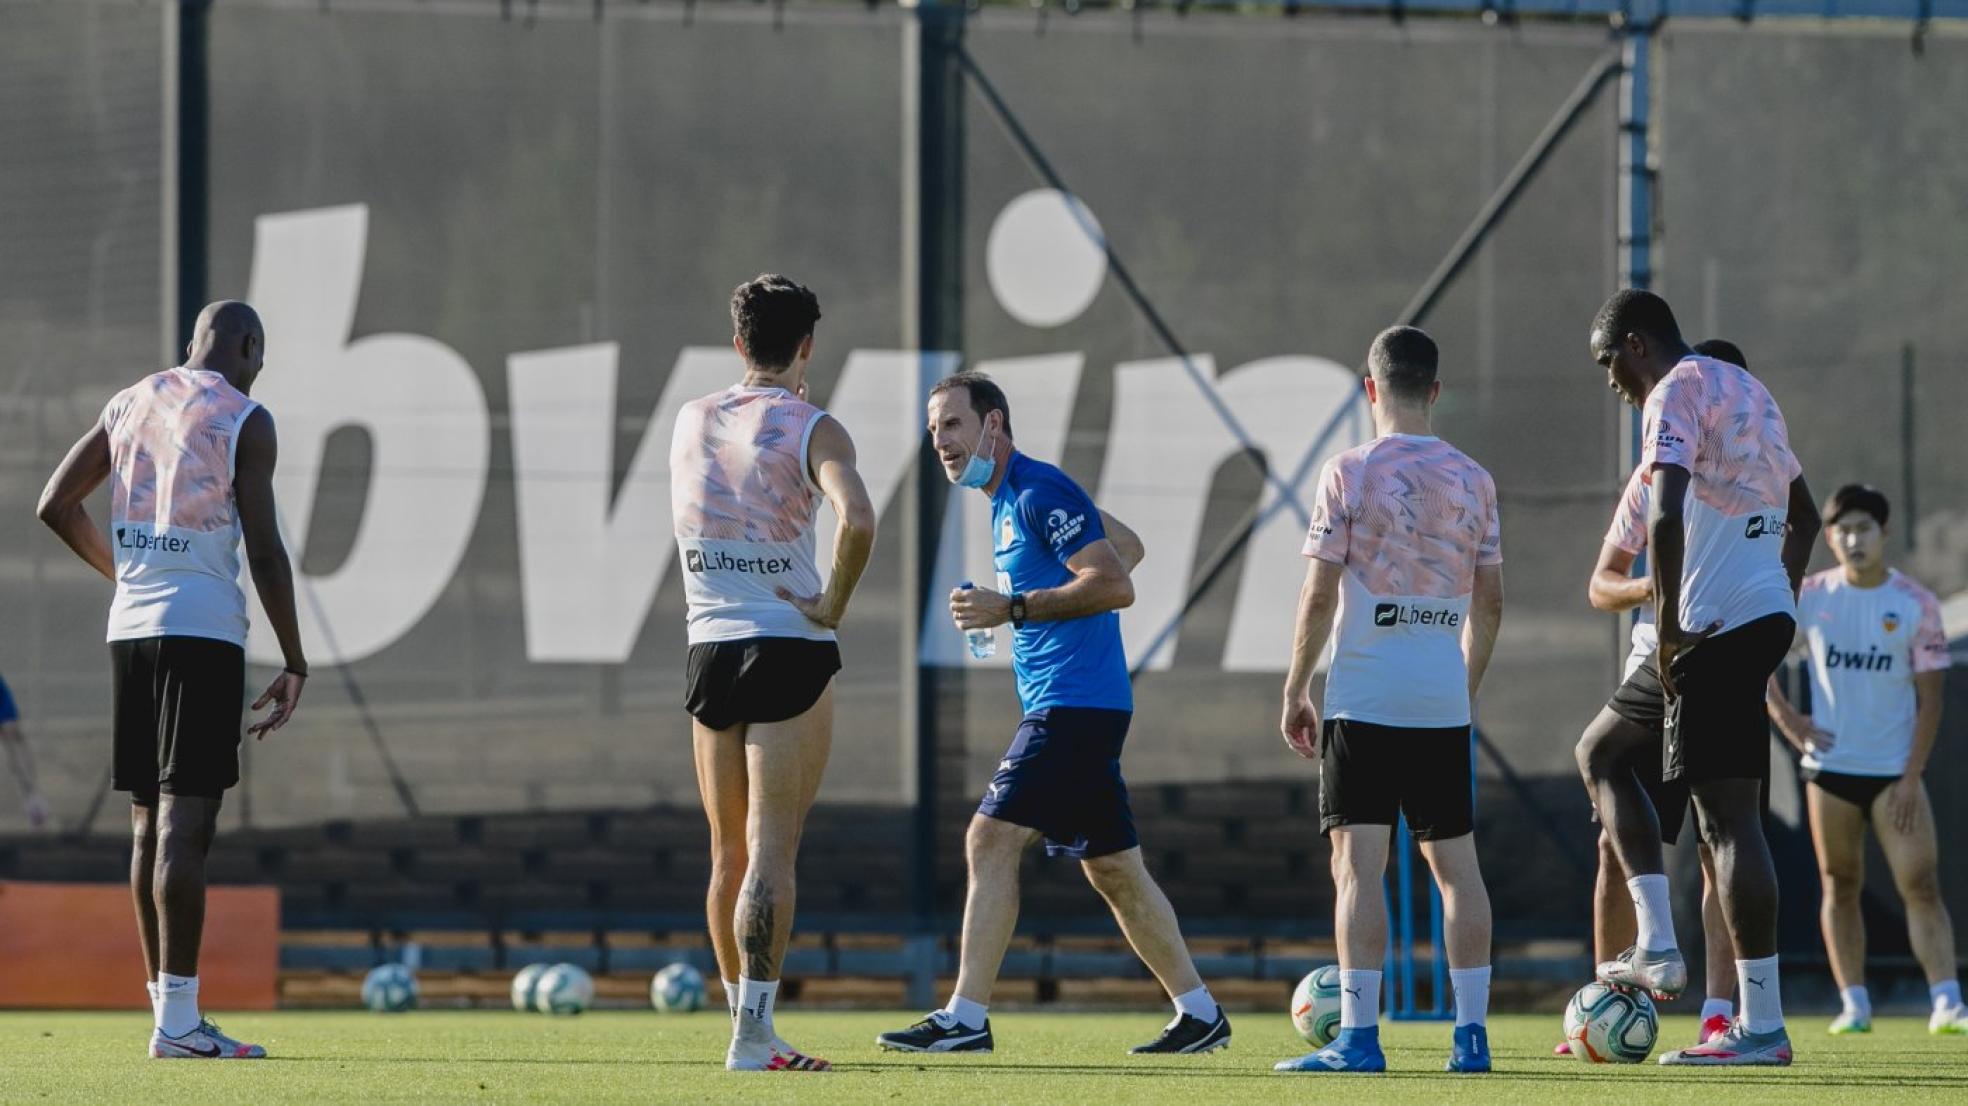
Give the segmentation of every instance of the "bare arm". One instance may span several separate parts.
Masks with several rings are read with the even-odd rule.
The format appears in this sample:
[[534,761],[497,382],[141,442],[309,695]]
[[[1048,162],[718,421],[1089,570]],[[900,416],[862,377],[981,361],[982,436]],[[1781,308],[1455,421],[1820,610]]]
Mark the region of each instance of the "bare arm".
[[37,508],[37,517],[58,535],[82,560],[109,580],[115,579],[114,556],[103,531],[88,514],[85,503],[87,498],[109,476],[111,465],[108,431],[98,422],[74,444],[52,474],[42,493]]
[[1131,573],[1145,557],[1145,548],[1138,535],[1118,519],[1102,510],[1100,515],[1105,533],[1117,552],[1126,570]]
[[252,411],[241,426],[235,453],[234,493],[243,535],[246,558],[258,596],[273,629],[283,657],[284,670],[252,705],[255,712],[272,704],[274,709],[263,719],[247,728],[257,738],[280,728],[293,716],[309,669],[299,634],[292,566],[279,531],[272,482],[278,451],[276,430],[271,414],[263,407]]
[[1607,612],[1623,612],[1639,606],[1654,598],[1652,579],[1648,576],[1632,577],[1631,572],[1637,556],[1612,544],[1604,544],[1588,585],[1588,601],[1594,609]]
[[856,468],[856,449],[845,427],[836,418],[821,416],[808,442],[808,464],[816,482],[835,510],[838,520],[829,582],[820,596],[799,597],[782,588],[778,594],[799,609],[810,620],[829,629],[838,628],[871,554],[876,532],[876,519],[873,505]]
[[1474,579],[1468,619],[1465,624],[1461,643],[1467,670],[1469,699],[1474,703],[1492,655],[1503,612],[1504,598],[1503,594],[1502,565],[1477,565]]
[[[1126,565],[1110,540],[1102,538],[1080,548],[1064,564],[1073,577],[1060,586],[1023,593],[1027,622],[1065,621],[1119,610],[1133,604],[1134,590]],[[962,630],[990,628],[1010,621],[1010,597],[983,587],[953,589],[949,602],[954,623]]]
[[1787,525],[1781,556],[1795,596],[1799,592],[1815,541],[1822,528],[1818,508],[1801,474],[1790,484]]
[[1300,593],[1295,621],[1292,652],[1283,692],[1284,707],[1281,730],[1288,745],[1303,758],[1317,758],[1319,716],[1310,699],[1311,679],[1332,631],[1337,612],[1340,575],[1344,570],[1342,566],[1317,557],[1309,558],[1307,573]]
[[1914,681],[1917,703],[1917,709],[1912,750],[1903,775],[1917,778],[1922,774],[1938,739],[1945,695],[1946,670],[1935,670],[1915,674]]

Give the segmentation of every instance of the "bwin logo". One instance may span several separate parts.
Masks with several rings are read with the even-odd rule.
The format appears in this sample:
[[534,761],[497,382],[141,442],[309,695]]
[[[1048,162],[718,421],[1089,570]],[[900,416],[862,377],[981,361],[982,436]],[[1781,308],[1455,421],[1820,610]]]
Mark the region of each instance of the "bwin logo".
[[1392,627],[1403,625],[1458,627],[1461,622],[1461,616],[1457,611],[1447,608],[1428,608],[1417,606],[1404,606],[1397,603],[1379,603],[1373,612],[1373,624],[1377,627]]

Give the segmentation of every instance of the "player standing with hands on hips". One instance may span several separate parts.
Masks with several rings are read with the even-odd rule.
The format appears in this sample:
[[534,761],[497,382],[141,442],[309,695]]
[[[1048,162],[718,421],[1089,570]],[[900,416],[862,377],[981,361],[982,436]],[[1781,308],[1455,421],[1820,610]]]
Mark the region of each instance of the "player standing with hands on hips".
[[[1328,1047],[1275,1066],[1290,1072],[1382,1072],[1387,1067],[1376,1029],[1387,928],[1383,883],[1393,828],[1403,814],[1442,892],[1445,940],[1456,1006],[1449,1072],[1479,1073],[1491,1070],[1486,1024],[1490,980],[1491,912],[1473,836],[1472,707],[1492,652],[1503,609],[1500,526],[1494,482],[1484,468],[1432,433],[1430,412],[1440,393],[1437,345],[1420,329],[1400,326],[1383,331],[1372,343],[1365,386],[1378,437],[1326,462],[1303,551],[1308,560],[1283,698],[1281,731],[1294,753],[1320,762],[1320,829],[1330,839],[1342,991],[1340,1033]],[[1337,626],[1322,719],[1309,696],[1314,669]]]

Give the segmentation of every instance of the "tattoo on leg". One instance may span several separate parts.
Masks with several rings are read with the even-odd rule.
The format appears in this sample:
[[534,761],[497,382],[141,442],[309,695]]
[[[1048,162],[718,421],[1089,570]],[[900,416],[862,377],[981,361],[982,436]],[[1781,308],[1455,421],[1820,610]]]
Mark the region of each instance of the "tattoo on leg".
[[754,876],[748,876],[740,896],[736,936],[739,944],[744,976],[752,980],[767,980],[777,973],[773,951],[775,924],[775,906],[771,889],[766,882]]

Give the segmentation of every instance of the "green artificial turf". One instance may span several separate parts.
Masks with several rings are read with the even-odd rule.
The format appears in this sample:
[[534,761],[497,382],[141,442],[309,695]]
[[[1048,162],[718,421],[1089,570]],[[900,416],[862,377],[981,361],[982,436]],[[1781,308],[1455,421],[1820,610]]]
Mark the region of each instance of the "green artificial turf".
[[[252,1062],[152,1061],[145,1058],[149,1019],[141,1014],[0,1013],[0,1103],[213,1103],[686,1102],[717,1101],[934,1104],[1041,1103],[1047,1106],[1118,1106],[1135,1103],[1337,1102],[1347,1106],[1383,1102],[1582,1103],[1589,1092],[1653,1103],[1684,1095],[1687,1103],[1968,1102],[1968,1037],[1931,1038],[1922,1019],[1880,1018],[1870,1036],[1830,1038],[1820,1017],[1792,1023],[1799,1060],[1790,1069],[1689,1070],[1646,1065],[1595,1067],[1550,1054],[1559,1026],[1556,1016],[1500,1016],[1490,1028],[1498,1071],[1484,1077],[1443,1075],[1449,1029],[1439,1022],[1383,1025],[1390,1072],[1383,1076],[1285,1075],[1270,1071],[1273,1061],[1305,1052],[1284,1015],[1238,1014],[1230,1050],[1200,1057],[1138,1058],[1125,1051],[1159,1032],[1161,1014],[1004,1013],[992,1019],[999,1049],[994,1055],[929,1057],[879,1052],[874,1034],[907,1025],[915,1014],[783,1011],[778,1028],[796,1045],[835,1062],[828,1074],[729,1074],[721,1069],[728,1024],[720,1013],[599,1012],[570,1018],[503,1012],[289,1012],[220,1016],[227,1033],[266,1045],[271,1058]],[[1680,1047],[1695,1033],[1692,1018],[1671,1018],[1663,1027],[1663,1047]]]

